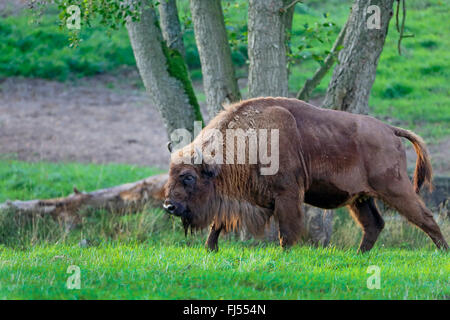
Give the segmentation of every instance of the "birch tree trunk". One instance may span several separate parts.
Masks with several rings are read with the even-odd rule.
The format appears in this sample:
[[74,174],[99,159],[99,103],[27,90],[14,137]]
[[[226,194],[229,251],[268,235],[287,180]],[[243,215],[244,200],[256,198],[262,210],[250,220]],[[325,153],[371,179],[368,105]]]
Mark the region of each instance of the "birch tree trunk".
[[160,23],[164,40],[169,48],[176,50],[184,57],[185,55],[185,49],[184,47],[181,29],[176,1],[177,0],[162,0],[158,6],[160,18]]
[[249,70],[249,97],[270,96],[288,96],[288,76],[286,50],[286,22],[282,10],[286,4],[292,1],[284,0],[249,0],[248,19],[248,51],[250,63]]
[[136,21],[128,20],[126,24],[137,65],[142,79],[153,104],[158,107],[169,135],[176,129],[185,128],[192,132],[194,127],[194,120],[202,121],[200,109],[195,95],[184,59],[178,51],[169,48],[164,41],[162,35],[159,25],[156,19],[154,9],[150,7],[146,7],[141,13],[140,20]]
[[[352,11],[349,18],[343,43],[343,47],[338,56],[339,63],[335,68],[323,103],[323,107],[363,114],[367,114],[369,110],[368,102],[371,89],[375,79],[377,64],[384,45],[385,39],[387,35],[389,22],[393,14],[393,4],[394,0],[374,0],[370,1],[362,0],[356,0],[352,7]],[[372,24],[377,17],[379,12],[379,28],[374,28]],[[379,10],[375,8],[372,6],[377,6]]]
[[196,42],[200,57],[203,79],[203,84],[205,92],[208,110],[211,118],[223,109],[222,104],[238,101],[241,98],[238,86],[234,68],[232,63],[231,52],[228,42],[223,13],[220,0],[190,0],[190,6],[194,29]]

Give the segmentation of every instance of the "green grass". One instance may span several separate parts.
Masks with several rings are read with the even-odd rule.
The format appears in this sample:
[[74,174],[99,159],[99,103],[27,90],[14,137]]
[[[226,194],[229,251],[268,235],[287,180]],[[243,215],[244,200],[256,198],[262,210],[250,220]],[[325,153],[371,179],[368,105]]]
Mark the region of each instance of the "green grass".
[[123,183],[132,182],[160,172],[162,171],[157,169],[118,164],[99,165],[91,164],[65,163],[58,164],[54,163],[30,163],[9,159],[3,155],[3,160],[0,156],[0,203],[10,199],[16,199],[23,200],[37,198],[51,198],[64,196],[72,192],[73,187],[77,187],[80,191],[91,191],[96,189],[109,187]]
[[373,108],[374,114],[380,117],[387,116],[405,121],[410,128],[432,139],[438,139],[450,135],[450,86],[450,53],[447,49],[450,45],[450,40],[447,33],[450,25],[447,15],[450,9],[449,3],[442,1],[430,1],[425,4],[420,1],[412,1],[408,6],[407,20],[405,34],[414,34],[414,38],[407,38],[402,41],[402,56],[398,55],[397,46],[398,34],[395,28],[394,21],[391,22],[388,38],[379,62],[376,80],[372,92],[370,104]]
[[[342,209],[337,212],[331,246],[325,249],[298,245],[284,252],[275,244],[256,240],[238,241],[233,234],[220,238],[218,254],[209,253],[202,247],[207,233],[201,232],[185,237],[179,221],[156,209],[147,208],[139,212],[107,212],[102,210],[81,212],[82,222],[78,228],[68,231],[63,225],[49,217],[27,217],[6,212],[0,212],[0,299],[399,299],[449,299],[450,256],[446,253],[436,251],[430,240],[420,231],[400,221],[390,220],[375,247],[370,253],[362,255],[355,254],[361,232]],[[158,172],[158,170],[124,165],[103,165],[32,163],[3,159],[0,163],[0,202],[10,199],[24,200],[67,195],[73,186],[89,191],[139,179]],[[72,264],[81,268],[81,290],[69,290],[66,286],[67,270]],[[381,289],[367,289],[367,268],[372,265],[380,267]],[[444,235],[448,238],[450,229],[448,223],[441,225]],[[79,241],[87,238],[90,246],[80,247]]]
[[[448,299],[450,295],[449,279],[450,261],[448,254],[436,251],[391,249],[375,250],[365,255],[357,255],[353,250],[345,251],[332,248],[322,249],[307,247],[297,247],[285,253],[273,245],[251,247],[232,242],[223,245],[218,253],[208,253],[199,245],[126,244],[113,243],[89,248],[60,245],[37,246],[24,250],[16,250],[8,248],[0,248],[0,299],[7,299]],[[73,264],[80,268],[80,289],[67,289],[66,284],[69,275],[67,270]],[[380,289],[368,289],[367,282],[369,275],[367,268],[373,265],[380,267]]]

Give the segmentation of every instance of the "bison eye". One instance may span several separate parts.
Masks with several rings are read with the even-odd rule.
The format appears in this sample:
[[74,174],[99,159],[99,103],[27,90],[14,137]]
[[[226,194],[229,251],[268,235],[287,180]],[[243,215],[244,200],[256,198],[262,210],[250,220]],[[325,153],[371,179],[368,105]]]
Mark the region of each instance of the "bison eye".
[[190,185],[194,184],[195,180],[195,177],[191,175],[187,175],[183,177],[183,183],[186,185]]

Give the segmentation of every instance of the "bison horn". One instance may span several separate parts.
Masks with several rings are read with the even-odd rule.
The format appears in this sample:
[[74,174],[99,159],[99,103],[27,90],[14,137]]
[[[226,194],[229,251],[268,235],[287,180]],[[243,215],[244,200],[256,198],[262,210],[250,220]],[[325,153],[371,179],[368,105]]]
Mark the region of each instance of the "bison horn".
[[167,147],[170,153],[172,153],[173,149],[172,143],[170,140],[167,144]]
[[201,150],[197,147],[194,148],[195,150],[194,163],[197,164],[201,164],[203,160],[203,156]]

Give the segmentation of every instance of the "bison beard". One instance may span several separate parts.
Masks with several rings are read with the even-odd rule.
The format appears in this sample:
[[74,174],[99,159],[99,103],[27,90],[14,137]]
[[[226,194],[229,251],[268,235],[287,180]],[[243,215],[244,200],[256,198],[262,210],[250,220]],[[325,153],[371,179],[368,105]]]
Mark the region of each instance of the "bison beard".
[[[172,153],[168,182],[165,187],[165,207],[170,208],[172,213],[182,210],[181,218],[186,235],[189,228],[200,229],[210,225],[211,230],[205,246],[216,251],[220,232],[244,227],[253,234],[260,234],[271,217],[278,221],[280,243],[283,248],[292,245],[299,239],[303,223],[302,203],[328,209],[347,206],[352,216],[364,232],[358,251],[364,252],[371,249],[384,226],[384,221],[374,202],[374,198],[382,200],[422,230],[431,238],[438,248],[447,249],[447,244],[431,213],[417,194],[424,182],[431,187],[432,169],[425,145],[420,137],[409,131],[385,124],[375,118],[338,111],[318,108],[296,99],[278,98],[256,98],[228,106],[210,122],[190,145]],[[229,128],[279,130],[279,171],[274,175],[261,175],[261,160],[256,164],[249,164],[247,153],[247,164],[230,164],[232,159],[228,159],[227,144],[208,133],[212,128],[225,135]],[[417,154],[413,185],[409,179],[406,169],[406,155],[400,136],[412,142]],[[213,162],[204,151],[218,143],[222,148],[223,164]],[[193,159],[202,159],[201,163],[195,165]],[[237,148],[233,142],[232,147],[236,156]]]
[[[185,233],[185,237],[187,237],[187,235],[189,228],[191,225],[190,216],[184,215],[186,216],[181,217],[182,222]],[[191,229],[191,235],[192,233],[192,227]]]

